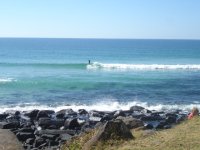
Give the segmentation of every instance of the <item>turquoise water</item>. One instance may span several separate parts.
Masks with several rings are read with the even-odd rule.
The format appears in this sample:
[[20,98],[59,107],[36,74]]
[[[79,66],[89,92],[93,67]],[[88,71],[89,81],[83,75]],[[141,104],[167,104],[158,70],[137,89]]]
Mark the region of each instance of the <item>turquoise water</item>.
[[[56,110],[70,107],[74,109],[80,108],[106,110],[124,109],[128,109],[129,106],[137,104],[152,109],[157,109],[174,108],[189,109],[194,106],[200,107],[200,41],[196,40],[118,40],[88,39],[24,39],[0,38],[0,105],[1,111],[12,109],[17,109],[24,110],[36,108],[51,108]],[[88,60],[91,60],[91,65],[88,64]]]

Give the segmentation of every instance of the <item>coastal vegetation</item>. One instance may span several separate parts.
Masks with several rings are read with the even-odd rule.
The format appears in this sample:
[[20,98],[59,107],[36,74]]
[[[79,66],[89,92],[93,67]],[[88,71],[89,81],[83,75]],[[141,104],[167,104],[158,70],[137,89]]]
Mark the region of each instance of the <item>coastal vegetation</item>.
[[[200,148],[200,119],[198,116],[188,120],[184,121],[177,125],[176,125],[170,129],[162,130],[146,130],[132,129],[131,131],[134,137],[134,139],[128,140],[110,140],[102,142],[102,141],[98,142],[95,147],[91,147],[91,149],[100,150],[104,149],[105,150],[199,150]],[[97,132],[93,130],[94,131],[92,131],[81,136],[73,139],[71,143],[67,143],[61,148],[64,150],[76,150],[80,149],[81,150],[84,146],[84,144]]]

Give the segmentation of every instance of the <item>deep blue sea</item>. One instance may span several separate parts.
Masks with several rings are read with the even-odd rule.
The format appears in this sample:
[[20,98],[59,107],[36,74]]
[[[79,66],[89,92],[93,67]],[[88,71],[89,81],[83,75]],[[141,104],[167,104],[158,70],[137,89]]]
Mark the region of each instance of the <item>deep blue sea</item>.
[[[190,109],[194,106],[200,107],[200,40],[132,40],[100,39],[72,39],[12,38],[0,38],[0,112],[13,109],[16,110],[45,109],[53,109],[57,110],[65,108],[72,108],[76,110],[80,108],[102,110],[128,109],[133,105],[139,105],[152,110],[173,109]],[[87,64],[89,59],[92,64]]]

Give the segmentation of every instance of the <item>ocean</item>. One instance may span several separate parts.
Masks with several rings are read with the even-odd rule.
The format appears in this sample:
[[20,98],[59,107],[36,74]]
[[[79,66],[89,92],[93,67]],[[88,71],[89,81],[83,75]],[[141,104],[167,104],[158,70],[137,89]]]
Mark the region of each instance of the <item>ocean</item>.
[[[126,111],[130,106],[137,105],[142,106],[148,109],[153,110],[177,109],[188,110],[195,106],[200,108],[200,40],[146,40],[112,39],[56,39],[34,38],[0,38],[0,112],[11,110],[19,110],[23,111],[35,109],[52,109],[56,111],[65,108],[71,108],[75,110],[82,108],[89,110],[93,109],[98,110],[112,111],[121,109]],[[91,63],[87,64],[90,59]]]

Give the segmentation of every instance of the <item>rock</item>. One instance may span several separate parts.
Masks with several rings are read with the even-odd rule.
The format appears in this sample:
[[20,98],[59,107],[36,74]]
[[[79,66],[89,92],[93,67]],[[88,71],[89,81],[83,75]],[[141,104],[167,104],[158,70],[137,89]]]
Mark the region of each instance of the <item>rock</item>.
[[3,129],[9,129],[18,128],[20,126],[20,122],[16,121],[14,122],[0,122],[0,128]]
[[32,145],[34,142],[35,138],[29,138],[26,140],[26,144],[28,144]]
[[43,130],[35,131],[36,136],[37,135],[48,134],[56,135],[61,134],[68,134],[72,135],[72,136],[76,134],[76,131],[72,130],[53,130],[45,129],[47,130]]
[[66,141],[72,138],[73,137],[69,134],[60,134],[59,138],[61,139],[59,140]]
[[168,124],[164,121],[163,121],[159,122],[159,124],[154,128],[159,129],[165,129]]
[[77,116],[77,113],[71,109],[64,109],[62,110],[61,110],[57,112],[56,113],[56,117],[59,118],[67,118],[71,116]]
[[166,117],[166,121],[169,125],[170,124],[176,123],[176,119],[177,120],[175,116],[168,116]]
[[114,116],[115,118],[119,116],[121,116],[125,117],[127,115],[121,110],[119,110],[115,112]]
[[87,114],[89,113],[84,109],[79,109],[78,112],[80,115]]
[[25,141],[30,138],[35,138],[35,135],[33,133],[25,132],[18,132],[16,135],[19,141]]
[[71,119],[67,119],[64,124],[65,129],[75,129],[80,128],[80,124],[78,123],[77,118],[69,118]]
[[129,129],[128,129],[123,121],[119,120],[114,120],[116,121],[109,121],[105,123],[102,127],[100,127],[96,135],[95,135],[84,145],[83,149],[86,150],[90,149],[92,146],[96,144],[100,141],[114,140],[124,139],[128,140],[129,139],[133,139],[133,136]]
[[131,108],[130,106],[130,111],[143,111],[141,110],[146,109],[140,106],[132,106]]
[[153,129],[154,127],[152,124],[148,123],[144,125],[145,129]]
[[53,126],[56,126],[53,128],[59,128],[64,125],[64,120],[62,119],[57,119],[43,118],[39,118],[38,125],[43,127],[46,128]]
[[35,120],[39,111],[39,110],[36,109],[31,111],[24,114],[27,116],[30,117],[31,120]]
[[89,117],[89,120],[94,122],[98,122],[101,121],[102,117]]
[[139,127],[144,126],[143,121],[141,121],[141,120],[130,117],[124,117],[120,116],[115,119],[122,120],[124,122],[129,129],[138,128]]
[[5,114],[0,114],[0,120],[5,120],[6,118],[7,116],[8,118],[8,114],[4,113]]
[[46,144],[46,140],[40,137],[37,137],[35,140],[34,144],[32,145],[37,148],[38,147],[42,145],[42,144]]
[[37,115],[36,120],[39,120],[39,118],[50,117],[50,115],[54,114],[55,112],[51,110],[42,110],[40,111],[39,111]]
[[43,134],[41,137],[44,139],[54,140],[60,135],[58,134]]
[[158,115],[159,116],[145,116],[140,118],[140,120],[145,121],[155,121],[164,120],[164,118],[162,118],[162,117]]

